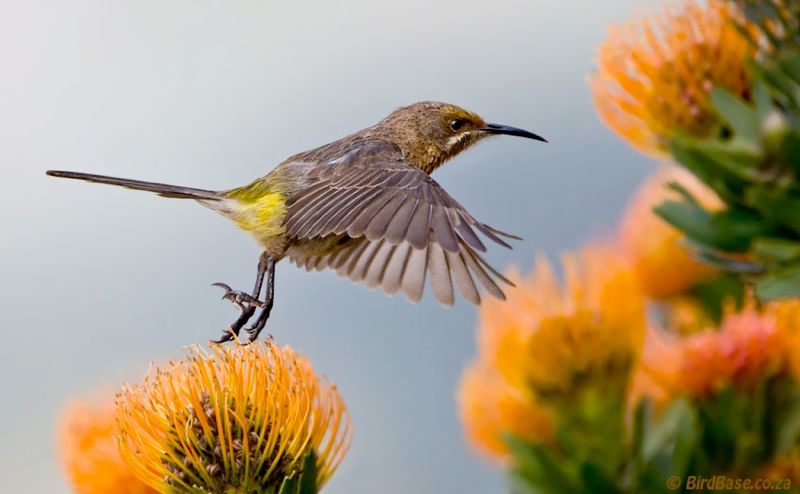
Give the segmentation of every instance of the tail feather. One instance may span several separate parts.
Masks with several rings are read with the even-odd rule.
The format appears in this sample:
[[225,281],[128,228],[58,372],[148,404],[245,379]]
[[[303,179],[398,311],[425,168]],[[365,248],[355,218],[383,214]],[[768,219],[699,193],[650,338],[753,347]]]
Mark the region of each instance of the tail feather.
[[114,185],[136,190],[140,190],[152,192],[165,197],[201,200],[207,200],[217,201],[224,198],[214,191],[172,185],[106,176],[78,172],[49,170],[45,173],[50,176],[88,181],[98,183]]

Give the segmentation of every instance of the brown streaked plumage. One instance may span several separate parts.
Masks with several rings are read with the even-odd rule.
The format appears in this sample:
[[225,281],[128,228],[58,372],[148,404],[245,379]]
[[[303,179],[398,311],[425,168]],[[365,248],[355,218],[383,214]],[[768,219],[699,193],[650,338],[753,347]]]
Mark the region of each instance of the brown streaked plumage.
[[[390,293],[401,291],[412,301],[420,300],[427,276],[436,300],[447,305],[454,303],[456,287],[466,300],[479,305],[482,290],[503,299],[502,283],[511,284],[478,254],[487,250],[481,236],[509,248],[504,238],[518,238],[477,221],[429,175],[443,163],[485,137],[502,133],[545,141],[539,136],[517,128],[487,123],[475,113],[442,102],[420,102],[398,109],[377,124],[332,143],[290,157],[265,176],[239,188],[219,192],[73,172],[49,171],[49,175],[116,185],[158,193],[162,196],[193,199],[229,218],[254,236],[264,248],[253,293],[237,292],[222,284],[227,298],[240,308],[241,314],[219,341],[234,339],[259,306],[262,310],[254,324],[246,329],[254,340],[264,327],[272,306],[274,285],[274,264],[285,257],[308,270],[333,269],[340,275]],[[260,298],[264,275],[268,276],[267,294],[263,302]]]

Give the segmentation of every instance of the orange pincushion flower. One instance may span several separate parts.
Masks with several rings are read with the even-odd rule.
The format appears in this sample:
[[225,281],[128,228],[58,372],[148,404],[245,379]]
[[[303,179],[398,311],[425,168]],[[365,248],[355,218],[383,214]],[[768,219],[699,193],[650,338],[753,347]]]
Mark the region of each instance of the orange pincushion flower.
[[476,362],[464,371],[458,393],[458,398],[461,420],[469,443],[487,458],[503,462],[509,459],[509,452],[503,438],[508,434],[527,441],[540,443],[551,441],[554,433],[553,419],[549,411],[538,403],[533,395],[525,390],[513,387],[497,374],[496,370],[480,362]]
[[559,281],[548,262],[542,257],[527,280],[514,273],[508,275],[518,286],[507,293],[507,301],[487,300],[481,307],[478,334],[479,358],[464,372],[458,396],[462,420],[469,443],[487,456],[502,461],[510,459],[504,440],[507,434],[529,442],[546,443],[553,440],[556,421],[565,408],[576,406],[578,395],[613,399],[625,392],[633,365],[641,351],[646,323],[644,301],[635,278],[623,260],[610,249],[599,247],[563,256],[564,282]]
[[[777,326],[786,333],[789,341],[788,354],[789,366],[796,381],[800,381],[800,300],[786,300],[770,304],[769,311],[775,316]],[[800,452],[798,452],[798,458],[800,458]]]
[[227,492],[231,493],[276,492],[284,480],[300,474],[305,459],[314,454],[317,488],[324,485],[346,453],[351,435],[350,423],[345,406],[335,387],[315,374],[308,360],[286,347],[281,348],[268,341],[244,346],[214,347],[209,353],[193,346],[187,358],[155,371],[139,384],[125,387],[117,398],[120,452],[136,475],[160,492]]
[[741,313],[727,315],[719,330],[711,329],[686,337],[645,362],[646,372],[672,395],[706,396],[729,385],[742,389],[752,389],[762,378],[788,371],[788,361],[789,335],[777,326],[775,318],[767,314],[761,314],[749,307]]
[[155,494],[155,490],[136,477],[122,459],[115,441],[116,426],[115,409],[111,394],[105,399],[98,398],[91,402],[75,401],[64,411],[60,423],[58,440],[61,460],[73,490],[78,494],[105,494],[109,493],[128,494]]
[[753,58],[755,49],[738,30],[729,6],[723,0],[709,0],[703,4],[690,0],[685,0],[682,7],[664,8],[663,12],[648,19],[634,20],[610,30],[606,41],[597,52],[597,72],[589,78],[596,109],[604,122],[631,145],[644,153],[659,155],[667,151],[669,140],[676,132],[683,131],[699,136],[709,136],[717,123],[717,117],[710,104],[709,91],[714,87],[720,87],[747,98],[749,85],[746,62]]
[[527,386],[540,396],[570,393],[588,379],[595,377],[607,378],[609,373],[626,374],[641,351],[645,329],[644,301],[635,278],[621,259],[608,248],[585,249],[576,255],[564,255],[564,282],[560,284],[546,260],[540,259],[532,274],[526,280],[516,280],[519,287],[509,292],[507,301],[488,300],[480,309],[479,345],[482,360],[498,370],[499,374],[513,386],[523,389]]
[[659,368],[675,369],[678,365],[678,353],[672,350],[675,336],[671,333],[666,333],[654,327],[650,327],[647,332],[642,356],[634,372],[631,388],[628,394],[628,406],[635,408],[645,396],[652,401],[657,410],[661,410],[674,398],[665,386],[663,377],[659,374],[652,372],[651,367],[653,361],[657,361]]
[[714,273],[713,269],[691,257],[682,242],[683,234],[654,213],[653,208],[662,202],[671,198],[676,199],[676,192],[666,186],[674,181],[686,188],[701,204],[710,209],[720,208],[721,203],[718,197],[686,170],[673,166],[664,166],[643,184],[630,203],[620,226],[619,241],[622,253],[632,266],[645,294],[656,299],[662,299],[685,293],[692,285]]

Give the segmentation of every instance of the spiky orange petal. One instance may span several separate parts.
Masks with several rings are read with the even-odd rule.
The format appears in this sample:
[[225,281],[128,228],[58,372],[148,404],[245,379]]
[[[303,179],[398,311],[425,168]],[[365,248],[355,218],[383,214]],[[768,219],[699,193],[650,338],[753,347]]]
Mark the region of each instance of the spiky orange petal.
[[298,472],[304,458],[312,451],[316,456],[318,487],[324,485],[346,453],[351,437],[350,421],[344,404],[335,386],[317,376],[308,360],[289,349],[268,341],[227,347],[214,346],[209,352],[193,346],[187,359],[173,362],[165,369],[156,369],[139,384],[125,387],[117,398],[120,449],[123,457],[137,476],[161,492],[190,489],[194,484],[213,492],[273,492],[286,477]]
[[707,137],[718,122],[709,100],[709,91],[714,87],[721,87],[747,98],[749,86],[746,62],[753,58],[755,49],[737,29],[729,6],[723,0],[709,0],[703,4],[690,0],[684,0],[679,7],[664,6],[661,12],[644,19],[635,19],[619,27],[610,28],[606,41],[599,48],[596,55],[597,71],[589,77],[596,109],[604,122],[631,145],[644,153],[660,156],[666,152],[670,138],[679,131]]

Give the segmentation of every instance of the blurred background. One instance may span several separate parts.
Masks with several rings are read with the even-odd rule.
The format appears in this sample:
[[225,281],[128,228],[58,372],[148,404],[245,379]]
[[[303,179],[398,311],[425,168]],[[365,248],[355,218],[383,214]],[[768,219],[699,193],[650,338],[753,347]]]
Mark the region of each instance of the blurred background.
[[[410,0],[394,3],[355,0],[322,2],[48,0],[36,2],[4,2],[0,19],[0,171],[5,187],[0,199],[0,328],[3,340],[0,362],[0,492],[65,493],[69,491],[58,466],[54,433],[58,412],[71,398],[141,377],[150,364],[182,355],[182,347],[218,336],[236,312],[209,283],[222,281],[238,288],[251,286],[259,251],[253,240],[198,205],[109,187],[45,178],[44,169],[61,168],[215,189],[238,186],[264,174],[290,154],[319,145],[374,123],[397,106],[429,98],[466,106],[490,120],[530,129],[550,139],[549,145],[513,138],[494,138],[463,155],[436,173],[436,179],[480,220],[525,237],[511,252],[495,248],[486,256],[495,265],[529,268],[538,250],[553,255],[609,230],[651,165],[614,136],[596,119],[585,78],[608,23],[627,18],[643,0],[531,0],[483,2]],[[461,370],[474,354],[475,309],[462,302],[447,310],[426,297],[418,306],[371,291],[328,273],[308,274],[284,262],[278,265],[275,308],[266,331],[309,356],[317,369],[339,384],[356,428],[351,451],[325,491],[330,493],[503,492],[502,473],[480,462],[465,446],[453,395]]]

